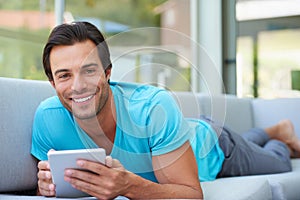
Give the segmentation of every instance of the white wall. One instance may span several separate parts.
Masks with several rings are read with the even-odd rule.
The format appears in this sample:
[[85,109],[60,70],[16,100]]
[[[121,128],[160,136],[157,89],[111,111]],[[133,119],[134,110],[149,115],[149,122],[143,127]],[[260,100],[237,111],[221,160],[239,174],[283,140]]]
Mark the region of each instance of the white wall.
[[193,52],[192,56],[193,56],[194,69],[192,70],[193,76],[192,83],[194,86],[193,88],[198,91],[208,93],[215,94],[219,94],[223,92],[222,69],[222,0],[191,0],[191,36],[194,43],[192,46]]

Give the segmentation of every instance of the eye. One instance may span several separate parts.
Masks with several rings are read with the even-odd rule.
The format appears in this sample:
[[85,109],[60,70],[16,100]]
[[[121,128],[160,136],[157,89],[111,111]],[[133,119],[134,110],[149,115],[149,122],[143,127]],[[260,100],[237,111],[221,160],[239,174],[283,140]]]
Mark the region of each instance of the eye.
[[57,79],[64,80],[70,77],[70,74],[68,73],[62,73],[64,74],[61,74],[57,77],[59,78]]
[[84,71],[88,74],[91,74],[95,72],[97,70],[93,69],[86,69],[86,71]]
[[88,68],[84,69],[83,73],[86,75],[94,75],[95,74],[97,70],[94,68]]

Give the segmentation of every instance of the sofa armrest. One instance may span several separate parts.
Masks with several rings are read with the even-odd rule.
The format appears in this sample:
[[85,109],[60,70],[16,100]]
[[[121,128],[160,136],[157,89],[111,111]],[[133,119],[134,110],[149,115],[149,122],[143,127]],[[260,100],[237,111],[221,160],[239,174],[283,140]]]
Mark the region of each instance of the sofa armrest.
[[0,148],[0,156],[1,160],[0,165],[0,192],[22,191],[31,190],[35,188],[37,184],[37,164],[35,159],[30,155],[31,141],[31,133],[33,120],[35,111],[40,102],[47,97],[54,95],[55,93],[48,81],[35,81],[10,78],[0,78],[0,89],[1,93],[0,98],[0,108],[1,112],[0,119],[0,139],[1,143]]

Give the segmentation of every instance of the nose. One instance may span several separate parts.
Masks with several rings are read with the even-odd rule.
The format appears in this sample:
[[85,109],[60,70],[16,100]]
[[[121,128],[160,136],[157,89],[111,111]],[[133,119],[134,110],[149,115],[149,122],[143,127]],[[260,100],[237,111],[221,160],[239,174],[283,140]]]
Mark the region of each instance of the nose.
[[72,91],[79,93],[80,93],[85,90],[87,86],[87,82],[86,82],[85,78],[79,75],[78,75],[74,76],[74,78],[73,83],[71,87]]

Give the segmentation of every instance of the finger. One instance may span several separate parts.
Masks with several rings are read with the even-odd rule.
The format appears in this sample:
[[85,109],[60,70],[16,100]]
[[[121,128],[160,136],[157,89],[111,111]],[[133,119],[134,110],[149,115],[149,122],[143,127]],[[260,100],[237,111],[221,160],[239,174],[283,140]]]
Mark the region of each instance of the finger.
[[111,156],[106,156],[105,160],[105,164],[106,166],[111,168],[113,165],[113,160]]
[[120,169],[124,169],[123,165],[121,164],[119,160],[115,159],[113,159],[113,168]]
[[39,191],[40,193],[45,196],[51,196],[55,195],[55,186],[52,182],[42,181],[44,180],[40,180],[38,181]]
[[[100,188],[94,187],[96,186],[92,183],[91,182],[87,182],[83,180],[77,178],[71,177],[73,178],[65,179],[65,180],[69,182],[72,186],[73,187],[84,192],[89,193],[91,192],[87,190],[93,190],[91,191],[95,190],[96,191]],[[76,173],[72,174],[75,175],[75,174]],[[90,178],[89,181],[91,181]]]
[[52,179],[52,175],[50,171],[39,171],[37,175],[38,177],[38,179],[47,180],[51,181]]
[[70,183],[74,187],[78,187],[76,186],[84,184],[86,183],[90,185],[90,186],[95,184],[96,185],[104,181],[99,180],[101,179],[101,178],[99,174],[96,174],[92,172],[85,171],[73,169],[66,169],[65,172],[64,180]]
[[121,164],[119,160],[115,159],[114,160],[111,156],[107,156],[105,160],[105,163],[107,167],[111,168],[120,169],[124,169],[123,165]]
[[97,174],[103,174],[103,170],[104,172],[107,168],[108,170],[107,166],[104,165],[100,163],[86,160],[78,160],[76,163],[79,167],[84,169],[88,170]]
[[44,180],[39,180],[38,183],[39,188],[46,191],[55,191],[55,186],[52,182],[42,181]]
[[38,169],[43,170],[50,170],[50,165],[48,161],[40,161],[38,164]]
[[96,197],[100,199],[112,199],[110,193],[113,191],[109,189],[105,189],[105,184],[109,182],[109,179],[106,178],[100,175],[85,171],[73,169],[67,169],[65,172],[66,176],[65,177],[65,181],[69,182],[72,186],[73,187],[79,190]]
[[111,192],[112,191],[107,190],[100,186],[101,187],[95,185],[91,183],[89,183],[79,180],[74,180],[71,184],[73,187],[86,193],[92,196],[97,197],[97,199],[113,199],[113,198],[109,196],[108,198],[107,194],[108,196]]
[[40,191],[41,195],[47,197],[51,197],[55,196],[56,192],[55,194],[55,191],[48,191],[42,190],[44,191]]
[[42,188],[39,188],[39,191],[40,195],[50,197],[51,196],[55,196],[56,193],[55,190],[46,190]]

